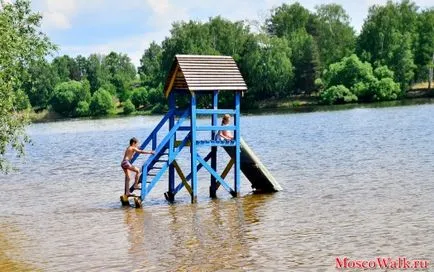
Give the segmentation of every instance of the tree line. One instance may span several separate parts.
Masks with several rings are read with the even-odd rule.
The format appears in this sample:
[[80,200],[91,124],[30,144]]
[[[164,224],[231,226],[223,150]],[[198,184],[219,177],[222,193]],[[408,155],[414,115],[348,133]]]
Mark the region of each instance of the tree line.
[[65,116],[105,115],[116,112],[116,107],[122,105],[126,114],[143,109],[155,112],[164,110],[165,101],[162,95],[163,84],[176,54],[204,54],[233,56],[239,66],[249,88],[243,106],[253,107],[262,100],[271,98],[280,99],[299,94],[319,94],[319,101],[328,104],[360,101],[364,102],[397,99],[403,96],[413,82],[428,81],[428,69],[432,63],[432,55],[434,51],[434,9],[421,10],[410,0],[399,2],[389,2],[383,6],[373,5],[358,36],[350,24],[350,18],[342,6],[335,4],[318,5],[313,12],[298,3],[282,5],[274,9],[261,25],[259,33],[251,31],[250,26],[244,21],[232,21],[219,17],[210,18],[207,22],[185,21],[174,23],[168,37],[160,43],[152,42],[144,52],[137,71],[127,55],[113,52],[107,55],[93,54],[87,57],[79,56],[73,58],[67,55],[55,58],[50,62],[42,61],[31,66],[23,88],[25,97],[21,101],[21,109],[31,106],[37,109],[49,108]]
[[[252,31],[250,24],[245,21],[231,21],[219,16],[204,22],[191,20],[173,23],[170,33],[161,43],[153,42],[144,51],[137,69],[126,54],[114,52],[105,55],[95,54],[73,57],[65,55],[47,61],[47,56],[58,49],[40,29],[41,15],[30,10],[30,0],[17,0],[10,4],[0,0],[0,153],[2,157],[8,144],[21,151],[25,140],[22,132],[26,123],[26,112],[32,109],[37,111],[47,109],[68,117],[102,115],[120,113],[130,114],[138,110],[161,112],[167,105],[162,92],[163,84],[176,54],[196,54],[229,55],[234,57],[249,88],[242,103],[244,107],[254,107],[261,101],[272,98],[281,99],[297,95],[314,95],[321,102],[326,104],[400,99],[414,82],[428,81],[429,69],[433,67],[434,39],[434,8],[419,9],[414,2],[407,0],[372,6],[359,34],[350,26],[350,18],[342,6],[335,4],[318,5],[313,12],[298,3],[282,5],[270,11],[269,16],[262,22],[258,22],[258,30]],[[0,171],[4,160],[0,157]]]

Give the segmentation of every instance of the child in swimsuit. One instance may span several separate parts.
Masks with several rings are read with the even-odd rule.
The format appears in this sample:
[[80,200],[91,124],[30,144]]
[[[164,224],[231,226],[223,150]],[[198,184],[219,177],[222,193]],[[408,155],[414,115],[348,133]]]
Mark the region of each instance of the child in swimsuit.
[[[218,140],[233,140],[233,134],[230,132],[232,131],[224,130],[219,130],[219,131],[216,138]],[[232,117],[228,114],[225,114],[222,119],[221,125],[224,126],[228,126],[230,122],[230,117]]]
[[125,152],[124,157],[121,163],[121,166],[125,174],[125,195],[130,195],[129,184],[130,178],[129,171],[135,172],[136,173],[135,178],[134,189],[140,189],[138,185],[138,181],[141,173],[140,172],[139,168],[132,165],[130,161],[133,157],[136,152],[142,154],[154,154],[154,151],[147,151],[141,150],[137,148],[138,141],[135,137],[131,139],[130,140],[130,144],[127,148]]

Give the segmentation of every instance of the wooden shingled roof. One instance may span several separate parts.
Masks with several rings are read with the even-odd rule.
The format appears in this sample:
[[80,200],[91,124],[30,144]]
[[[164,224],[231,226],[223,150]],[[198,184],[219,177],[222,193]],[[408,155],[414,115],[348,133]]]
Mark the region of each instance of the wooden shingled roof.
[[188,90],[192,92],[201,91],[211,91],[215,90],[224,91],[246,91],[247,87],[241,74],[233,58],[229,56],[217,56],[195,55],[176,55],[175,59],[165,85],[164,91],[166,98],[173,89]]

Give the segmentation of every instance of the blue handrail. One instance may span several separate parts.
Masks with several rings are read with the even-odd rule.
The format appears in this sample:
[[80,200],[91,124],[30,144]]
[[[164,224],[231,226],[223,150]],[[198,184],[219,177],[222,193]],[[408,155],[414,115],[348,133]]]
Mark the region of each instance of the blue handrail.
[[[155,143],[153,143],[153,146],[157,146],[156,142],[157,138],[156,135],[158,132],[169,119],[169,118],[173,116],[175,112],[175,110],[171,109],[173,110],[169,110],[159,123],[150,134],[146,140],[144,141],[140,147],[141,150],[145,149],[147,146],[151,141],[155,141]],[[140,154],[136,153],[131,160],[131,163],[135,163],[134,162]]]

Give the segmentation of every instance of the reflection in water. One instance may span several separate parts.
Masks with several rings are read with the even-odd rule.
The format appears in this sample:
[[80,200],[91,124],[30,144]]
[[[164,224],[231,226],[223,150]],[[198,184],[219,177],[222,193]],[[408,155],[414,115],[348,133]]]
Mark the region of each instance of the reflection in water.
[[[160,271],[164,270],[171,271],[213,271],[217,269],[229,270],[251,268],[253,269],[255,261],[249,252],[249,241],[258,241],[254,233],[249,231],[248,225],[259,222],[255,209],[265,203],[267,196],[247,196],[243,198],[229,200],[212,200],[203,207],[196,205],[168,205],[164,211],[158,214],[159,223],[155,222],[154,216],[143,210],[125,209],[125,221],[128,231],[129,254],[131,259],[135,261],[135,269],[142,269]],[[254,202],[252,198],[258,198]]]
[[191,205],[189,195],[182,190],[173,205],[166,203],[162,195],[167,189],[167,182],[158,183],[140,210],[122,207],[118,201],[123,188],[123,175],[119,163],[125,147],[132,135],[142,138],[152,130],[160,117],[135,117],[122,119],[74,121],[32,125],[29,129],[33,144],[27,147],[26,162],[11,160],[21,170],[8,176],[0,176],[0,270],[91,271],[334,271],[335,256],[349,256],[357,259],[404,256],[416,259],[431,259],[434,249],[434,138],[434,105],[379,109],[355,109],[346,111],[252,116],[244,116],[241,123],[243,137],[284,188],[283,192],[267,195],[252,195],[250,185],[245,179],[242,183],[241,198],[232,199],[226,191],[218,192],[219,200],[208,199],[209,175],[199,171],[199,198],[197,204]]

